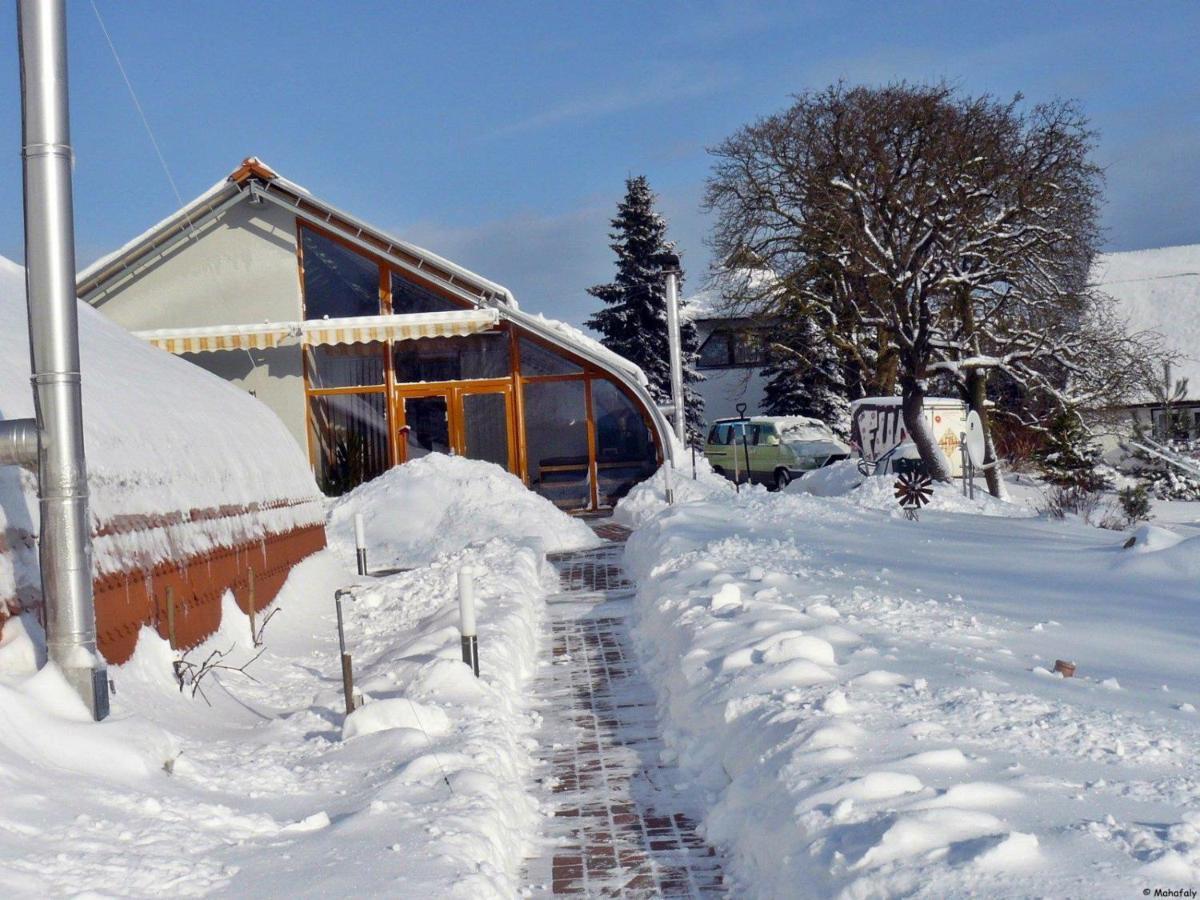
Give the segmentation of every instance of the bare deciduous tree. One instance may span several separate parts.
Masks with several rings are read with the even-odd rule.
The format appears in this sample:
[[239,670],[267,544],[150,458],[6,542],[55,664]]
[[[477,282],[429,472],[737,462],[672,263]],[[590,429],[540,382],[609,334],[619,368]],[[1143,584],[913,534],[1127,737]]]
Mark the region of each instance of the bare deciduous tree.
[[[742,272],[770,271],[775,277],[765,292],[743,283],[741,293],[760,312],[806,314],[818,320],[830,339],[864,372],[866,383],[881,393],[901,392],[906,428],[934,477],[948,479],[949,465],[936,445],[922,413],[927,379],[942,372],[951,375],[984,418],[988,374],[999,369],[1027,389],[1047,392],[1061,400],[1113,391],[1120,366],[1100,365],[1125,336],[1100,297],[1088,291],[1087,280],[1099,236],[1095,221],[1102,174],[1089,158],[1094,136],[1073,103],[1056,102],[1021,111],[1021,97],[1005,104],[990,97],[960,97],[950,86],[897,84],[881,88],[835,86],[799,96],[789,109],[744,128],[715,149],[716,165],[708,187],[707,206],[718,215],[713,242],[718,258],[742,260]],[[994,493],[1002,489],[994,469],[989,470]]]

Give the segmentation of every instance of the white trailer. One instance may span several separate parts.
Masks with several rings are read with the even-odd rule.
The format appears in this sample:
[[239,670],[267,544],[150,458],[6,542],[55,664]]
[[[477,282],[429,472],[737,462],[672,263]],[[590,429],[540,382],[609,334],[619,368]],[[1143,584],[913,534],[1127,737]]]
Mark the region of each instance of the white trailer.
[[[919,457],[904,424],[900,397],[868,397],[853,402],[851,408],[851,444],[855,452],[863,461],[863,467],[880,475],[892,472],[894,460]],[[963,401],[949,398],[927,397],[924,402],[924,414],[938,446],[948,459],[951,473],[955,477],[962,477],[962,460],[960,448],[960,436],[967,431],[967,405]]]

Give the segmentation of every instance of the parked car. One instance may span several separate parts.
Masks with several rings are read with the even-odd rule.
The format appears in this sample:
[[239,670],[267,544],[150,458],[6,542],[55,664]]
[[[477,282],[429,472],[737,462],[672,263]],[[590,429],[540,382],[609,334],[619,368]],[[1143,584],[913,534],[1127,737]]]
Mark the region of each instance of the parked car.
[[720,419],[712,423],[705,447],[705,455],[717,473],[737,482],[750,481],[778,489],[807,472],[849,457],[851,448],[836,437],[827,425],[819,420],[806,417],[760,417]]

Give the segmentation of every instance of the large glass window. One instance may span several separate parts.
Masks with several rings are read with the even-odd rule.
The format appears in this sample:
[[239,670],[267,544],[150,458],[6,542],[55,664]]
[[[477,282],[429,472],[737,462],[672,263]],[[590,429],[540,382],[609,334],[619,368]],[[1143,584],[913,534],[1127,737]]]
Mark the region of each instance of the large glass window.
[[657,467],[656,452],[650,431],[642,417],[638,406],[608,380],[592,380],[592,408],[595,419],[598,487],[601,503],[605,505],[613,505],[635,485],[653,473]]
[[328,495],[337,496],[385,471],[389,464],[386,395],[382,393],[360,394],[310,395],[310,427],[316,455],[316,476],[322,491]]
[[462,398],[463,411],[464,455],[469,458],[492,462],[508,470],[509,464],[509,433],[506,395],[501,392],[489,393],[465,393]]
[[376,262],[353,251],[341,244],[308,228],[301,228],[303,262],[305,314],[307,319],[335,318],[380,315],[379,295],[380,269]]
[[311,346],[307,348],[309,386],[313,389],[383,385],[385,381],[385,345],[381,342]]
[[531,487],[561,508],[570,509],[584,508],[590,505],[590,468],[584,380],[527,382],[523,387],[524,396],[528,473]]
[[577,374],[583,371],[582,367],[570,360],[526,338],[521,338],[519,342],[520,363],[522,375],[527,376]]
[[392,310],[393,314],[407,314],[452,311],[460,311],[467,308],[466,304],[452,301],[417,283],[408,280],[393,272],[391,278]]
[[394,345],[395,378],[398,383],[436,382],[505,377],[510,376],[510,342],[507,334],[498,333],[446,338],[428,338],[411,341],[397,341]]

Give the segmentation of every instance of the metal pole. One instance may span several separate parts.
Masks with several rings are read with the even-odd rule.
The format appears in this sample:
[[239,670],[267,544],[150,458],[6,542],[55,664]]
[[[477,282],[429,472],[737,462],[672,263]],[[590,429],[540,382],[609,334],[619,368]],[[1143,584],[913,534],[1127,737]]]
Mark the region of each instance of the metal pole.
[[461,568],[458,575],[459,587],[461,638],[462,657],[464,662],[471,667],[476,677],[479,677],[479,662],[475,612],[475,585],[474,581],[475,569],[468,565]]
[[335,601],[344,696],[346,715],[350,715],[354,710],[352,663],[350,655],[346,651],[342,605],[342,599],[343,595],[352,596],[350,592],[344,589],[338,589],[335,593]]
[[966,446],[966,433],[960,433],[960,463],[962,471],[962,492],[964,497],[968,497],[968,474],[969,458]]
[[33,385],[39,433],[40,554],[48,656],[56,663],[98,721],[108,714],[108,686],[104,661],[97,655],[86,471],[84,450],[75,276],[65,8],[64,0],[17,0],[22,102],[26,277]]
[[354,517],[354,528],[356,548],[357,566],[357,571],[360,576],[364,576],[368,575],[365,527],[364,519],[362,513],[356,513]]
[[678,304],[678,264],[676,260],[676,267],[666,270],[666,300],[671,389],[673,408],[672,413],[674,430],[681,446],[685,445],[685,412],[682,369],[681,335]]

